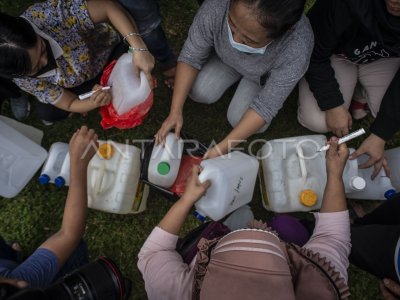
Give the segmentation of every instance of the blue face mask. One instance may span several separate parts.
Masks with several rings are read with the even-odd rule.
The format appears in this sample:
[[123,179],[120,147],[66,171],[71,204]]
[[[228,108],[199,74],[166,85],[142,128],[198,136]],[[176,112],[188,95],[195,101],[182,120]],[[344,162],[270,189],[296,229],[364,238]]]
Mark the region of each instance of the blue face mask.
[[228,31],[228,35],[231,46],[237,50],[245,53],[256,54],[261,54],[261,55],[265,53],[267,47],[272,41],[265,46],[261,48],[254,48],[244,44],[239,43],[235,41],[234,41],[231,28],[230,28],[228,20],[227,19]]

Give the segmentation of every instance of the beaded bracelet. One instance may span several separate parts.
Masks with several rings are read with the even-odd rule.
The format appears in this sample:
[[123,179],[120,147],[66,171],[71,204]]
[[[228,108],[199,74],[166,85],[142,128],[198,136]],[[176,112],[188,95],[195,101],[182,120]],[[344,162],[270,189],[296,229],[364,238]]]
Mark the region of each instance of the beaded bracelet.
[[129,47],[128,52],[131,53],[134,51],[149,51],[148,49],[144,48],[137,48],[130,46]]
[[141,36],[141,34],[135,32],[131,32],[127,34],[123,37],[123,41],[125,44],[129,44],[127,42],[127,38],[131,36]]

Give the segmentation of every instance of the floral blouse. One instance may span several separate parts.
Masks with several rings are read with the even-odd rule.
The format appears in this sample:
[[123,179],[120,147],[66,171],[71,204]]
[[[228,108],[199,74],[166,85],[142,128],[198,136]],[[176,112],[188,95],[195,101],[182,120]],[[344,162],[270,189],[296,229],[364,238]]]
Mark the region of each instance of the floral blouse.
[[35,4],[28,8],[21,16],[30,22],[38,35],[49,40],[57,65],[56,69],[36,77],[29,77],[13,78],[14,82],[23,90],[35,96],[40,102],[55,104],[61,97],[65,88],[73,88],[95,77],[103,70],[114,47],[120,40],[118,33],[107,23],[94,24],[89,15],[85,0],[49,0],[44,2]]

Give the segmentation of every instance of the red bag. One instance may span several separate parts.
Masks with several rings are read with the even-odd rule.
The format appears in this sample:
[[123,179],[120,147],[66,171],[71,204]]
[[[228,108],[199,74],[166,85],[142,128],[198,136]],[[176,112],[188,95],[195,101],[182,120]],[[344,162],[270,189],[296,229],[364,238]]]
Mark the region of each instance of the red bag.
[[183,155],[181,161],[177,177],[174,183],[169,189],[172,192],[180,196],[182,196],[183,192],[185,191],[187,178],[188,179],[191,175],[192,169],[194,165],[200,165],[201,161],[202,161],[202,157],[195,157],[191,155]]
[[[100,113],[102,117],[101,124],[104,130],[113,127],[121,129],[127,129],[135,127],[141,124],[144,119],[147,115],[149,111],[153,104],[153,91],[151,91],[149,95],[145,101],[138,105],[134,107],[129,111],[119,116],[111,102],[107,105],[100,107]],[[116,63],[116,60],[113,60],[104,70],[100,82],[101,86],[106,86],[110,75]]]

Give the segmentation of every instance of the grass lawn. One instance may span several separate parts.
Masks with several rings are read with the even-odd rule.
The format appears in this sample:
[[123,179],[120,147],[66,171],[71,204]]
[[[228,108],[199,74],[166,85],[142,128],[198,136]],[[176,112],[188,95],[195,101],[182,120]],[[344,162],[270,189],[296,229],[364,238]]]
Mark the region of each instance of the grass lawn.
[[[114,259],[124,273],[133,280],[134,284],[132,299],[146,299],[143,281],[136,266],[138,251],[149,233],[167,211],[172,203],[151,191],[146,211],[138,215],[117,215],[89,210],[85,240],[87,241],[92,260],[101,255],[106,255]],[[44,241],[48,235],[57,230],[60,225],[67,189],[57,189],[53,186],[39,186],[36,175],[15,199],[0,199],[0,232],[7,241],[16,240],[20,241],[26,253],[30,253]],[[86,121],[77,116],[49,127],[45,126],[35,118],[34,112],[26,122],[45,132],[42,144],[47,150],[53,142],[68,142],[73,132],[83,124],[95,129],[101,139],[109,139],[122,143],[127,139],[140,139],[152,137],[168,114],[171,98],[171,93],[159,79],[159,86],[155,92],[155,101],[154,106],[147,118],[141,126],[128,130],[111,129],[106,131],[102,130],[100,124],[100,117],[97,111],[92,111]],[[233,91],[229,90],[223,99],[212,105],[201,105],[189,100],[185,105],[184,118],[184,131],[207,144],[213,139],[217,141],[224,137],[231,129],[226,118],[227,106]],[[165,30],[174,48],[178,52],[185,38],[192,19],[198,7],[196,0],[160,0]],[[297,91],[294,91],[265,134],[253,136],[250,141],[259,138],[267,139],[303,135],[312,133],[299,125],[296,120],[297,98]],[[380,299],[377,279],[354,267],[350,267],[350,281],[351,299]],[[33,1],[13,0],[0,0],[0,10],[16,15],[23,11]],[[251,205],[257,218],[267,219],[268,212],[262,207],[260,193],[257,185]],[[184,229],[185,233],[199,224],[194,217],[188,216]],[[363,127],[368,128],[372,120],[370,117],[354,124],[355,128]],[[393,141],[388,143],[388,149],[400,145],[400,137],[398,133]],[[358,147],[360,139],[349,143],[353,147]],[[9,116],[9,108],[6,104],[3,110]],[[308,1],[309,8],[313,1]]]

